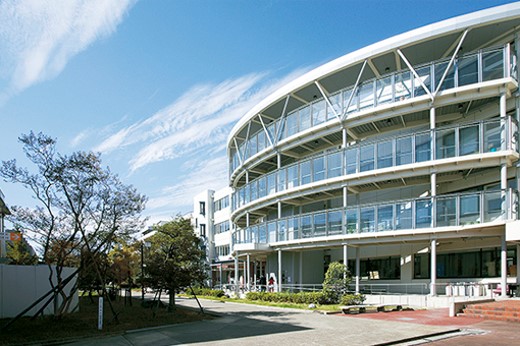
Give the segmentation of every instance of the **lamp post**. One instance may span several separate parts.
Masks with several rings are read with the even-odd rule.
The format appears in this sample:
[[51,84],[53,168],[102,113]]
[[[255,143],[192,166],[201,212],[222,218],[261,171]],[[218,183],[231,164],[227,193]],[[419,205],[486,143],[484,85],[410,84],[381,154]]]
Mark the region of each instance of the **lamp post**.
[[145,266],[144,261],[144,254],[145,248],[149,248],[151,244],[149,243],[151,242],[145,242],[144,240],[142,241],[141,242],[141,291],[142,301],[144,302],[145,295],[144,276],[144,270]]

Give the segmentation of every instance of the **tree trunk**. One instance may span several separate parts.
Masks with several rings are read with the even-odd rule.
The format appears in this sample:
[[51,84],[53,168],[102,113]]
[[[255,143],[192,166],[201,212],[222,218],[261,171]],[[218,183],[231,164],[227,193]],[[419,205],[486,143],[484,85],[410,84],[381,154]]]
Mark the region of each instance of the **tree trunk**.
[[170,289],[169,292],[169,297],[168,312],[174,312],[176,308],[175,301],[175,290]]

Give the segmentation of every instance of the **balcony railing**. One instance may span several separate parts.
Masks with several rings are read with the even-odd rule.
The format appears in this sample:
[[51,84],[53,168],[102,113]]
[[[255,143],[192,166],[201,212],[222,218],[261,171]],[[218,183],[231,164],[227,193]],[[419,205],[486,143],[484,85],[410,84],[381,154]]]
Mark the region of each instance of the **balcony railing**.
[[511,117],[507,117],[450,127],[446,127],[383,139],[367,143],[359,144],[340,150],[330,151],[286,167],[274,171],[251,182],[233,193],[232,200],[232,209],[235,210],[252,202],[277,192],[285,191],[297,187],[327,179],[385,168],[434,160],[508,150],[518,151],[518,126],[515,119]]
[[233,235],[233,243],[272,243],[302,239],[361,233],[371,233],[387,231],[394,231],[469,225],[490,223],[495,221],[516,220],[518,211],[518,191],[510,189],[443,195],[370,204],[314,212],[262,223],[235,231]]
[[[323,123],[337,119],[336,115],[348,114],[390,103],[402,101],[427,94],[422,84],[432,93],[436,90],[449,63],[449,59],[445,59],[414,67],[419,79],[409,70],[404,70],[366,81],[357,86],[350,86],[330,95],[328,103],[322,98],[296,110],[268,125],[265,132],[263,129],[253,134],[239,146],[238,150],[234,152],[230,163],[231,167],[230,172],[234,172],[242,162],[271,146],[271,144]],[[512,72],[513,66],[509,46],[507,46],[471,53],[460,57],[454,61],[440,87],[440,91],[511,76],[516,77]]]

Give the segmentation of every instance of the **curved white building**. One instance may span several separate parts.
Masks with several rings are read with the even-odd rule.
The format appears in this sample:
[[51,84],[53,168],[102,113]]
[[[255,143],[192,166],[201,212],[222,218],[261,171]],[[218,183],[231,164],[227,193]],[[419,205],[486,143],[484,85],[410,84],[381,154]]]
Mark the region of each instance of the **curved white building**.
[[[320,66],[283,87],[250,110],[233,129],[228,138],[229,184],[232,188],[231,216],[233,235],[232,251],[236,259],[246,263],[244,276],[251,282],[261,275],[273,273],[283,288],[302,288],[321,283],[329,261],[345,261],[354,277],[356,291],[399,292],[430,294],[454,294],[448,284],[477,282],[512,286],[520,281],[518,272],[520,229],[518,218],[519,157],[518,142],[519,107],[517,67],[520,29],[520,2],[480,11],[436,23],[376,43]],[[484,294],[481,287],[470,294]]]

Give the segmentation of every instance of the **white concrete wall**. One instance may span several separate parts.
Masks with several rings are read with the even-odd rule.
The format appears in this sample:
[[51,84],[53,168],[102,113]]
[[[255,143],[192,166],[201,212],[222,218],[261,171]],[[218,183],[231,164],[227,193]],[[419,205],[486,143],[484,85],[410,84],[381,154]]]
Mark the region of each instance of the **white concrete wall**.
[[[26,266],[8,265],[0,265],[0,318],[5,318],[14,317],[37,300],[51,289],[49,281],[49,267],[46,265]],[[66,278],[76,270],[76,268],[63,268],[62,277]],[[47,299],[26,313],[27,316],[34,315]],[[75,295],[68,311],[72,311],[78,306],[78,296]],[[44,311],[44,314],[54,314],[54,304],[50,303]],[[65,287],[65,292],[69,293],[76,282],[77,276]],[[53,270],[55,274],[54,266]]]

